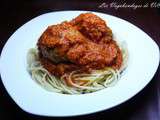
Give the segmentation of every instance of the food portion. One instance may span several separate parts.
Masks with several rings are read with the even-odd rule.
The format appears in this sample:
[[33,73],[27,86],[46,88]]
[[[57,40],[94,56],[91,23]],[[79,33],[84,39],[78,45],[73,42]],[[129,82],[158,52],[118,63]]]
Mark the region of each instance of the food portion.
[[71,21],[70,22],[73,26],[77,28],[77,30],[81,32],[83,35],[87,37],[91,40],[95,42],[98,42],[102,40],[102,39],[106,39],[104,40],[108,41],[112,39],[112,32],[110,28],[106,25],[106,22],[99,17],[94,14],[90,13],[84,13],[86,14],[81,14],[77,17]]
[[70,21],[66,21],[56,25],[52,25],[47,28],[38,40],[37,44],[38,50],[30,50],[28,59],[29,69],[33,79],[37,80],[42,86],[46,86],[55,91],[61,93],[76,94],[87,93],[99,90],[104,88],[114,81],[118,80],[119,74],[124,68],[124,62],[127,57],[127,52],[125,48],[119,46],[115,40],[114,41],[111,29],[107,26],[106,22],[99,17],[94,14],[90,13],[86,13],[78,15],[79,16]]
[[38,41],[37,45],[39,50],[39,53],[42,54],[43,57],[47,58],[52,61],[56,63],[68,61],[66,54],[66,53],[70,48],[76,44],[80,44],[85,42],[85,37],[78,31],[67,22],[63,22],[63,23],[56,25],[49,26],[46,30],[42,35]]

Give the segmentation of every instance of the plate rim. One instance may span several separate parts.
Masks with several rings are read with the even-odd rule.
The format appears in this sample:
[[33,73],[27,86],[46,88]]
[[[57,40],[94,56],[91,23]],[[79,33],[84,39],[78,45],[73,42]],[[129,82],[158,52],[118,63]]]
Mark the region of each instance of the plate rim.
[[59,117],[74,116],[86,115],[99,112],[106,110],[107,110],[114,107],[119,105],[131,99],[132,98],[145,88],[150,82],[153,78],[156,73],[157,70],[159,65],[160,57],[159,48],[156,42],[157,41],[155,41],[146,33],[141,29],[135,25],[128,21],[123,19],[116,16],[111,15],[106,13],[96,12],[98,11],[93,11],[77,10],[65,10],[61,11],[55,11],[47,13],[42,14],[29,20],[29,21],[22,25],[14,31],[10,37],[8,39],[3,47],[2,52],[1,50],[0,63],[0,67],[1,75],[2,82],[4,86],[4,87],[9,95],[18,106],[23,110],[31,114],[46,116],[51,116],[53,115],[40,114],[32,112],[29,111],[24,108],[22,107],[24,106],[20,106],[10,93],[6,87],[4,80],[5,77],[2,74],[2,68],[1,66],[3,66],[2,63],[3,61],[2,60],[5,49],[7,49],[7,45],[12,36],[20,29],[24,27],[23,26],[36,19],[46,15],[55,13],[68,12],[89,12],[96,13],[104,15],[109,15],[107,16],[115,17],[117,19],[123,20],[123,21],[128,23],[142,31],[144,34],[148,36],[157,47],[157,48],[154,49],[157,49],[158,48],[158,56],[159,60],[157,62],[157,69],[156,67],[155,71],[150,80],[147,81],[143,87],[136,92],[134,93],[136,94],[134,94],[128,98],[125,99],[127,100],[123,100],[123,101],[116,104],[105,109],[100,110],[92,112],[88,113],[90,112],[83,114],[85,113],[80,114],[68,115],[54,115],[52,116]]

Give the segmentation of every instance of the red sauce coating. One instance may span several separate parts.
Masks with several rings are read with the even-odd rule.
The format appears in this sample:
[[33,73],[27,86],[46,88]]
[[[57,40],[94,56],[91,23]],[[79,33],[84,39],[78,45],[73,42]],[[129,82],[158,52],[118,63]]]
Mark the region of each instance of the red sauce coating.
[[49,26],[41,36],[37,44],[40,56],[40,60],[43,66],[51,73],[57,76],[61,76],[65,74],[66,73],[67,74],[75,70],[80,70],[88,72],[92,70],[98,69],[102,69],[107,66],[111,67],[115,69],[120,69],[121,66],[123,61],[121,51],[116,42],[117,41],[114,41],[112,37],[112,33],[111,29],[107,26],[104,20],[103,20],[99,17],[91,13],[86,13],[80,15],[74,19],[69,22],[64,22],[60,24]]

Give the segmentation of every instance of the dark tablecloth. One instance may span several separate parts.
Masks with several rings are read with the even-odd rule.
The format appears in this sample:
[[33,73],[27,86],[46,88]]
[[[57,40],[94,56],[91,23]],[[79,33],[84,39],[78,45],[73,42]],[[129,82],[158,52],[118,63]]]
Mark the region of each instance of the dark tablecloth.
[[[88,10],[101,12],[113,15],[119,17],[128,21],[132,23],[140,28],[144,31],[160,46],[160,9],[160,5],[155,7],[156,8],[151,7],[143,8],[138,8],[134,10],[133,8],[122,8],[116,9],[113,7],[100,7],[101,3],[109,4],[113,2],[111,0],[107,0],[107,2],[99,0],[18,0],[2,0],[0,6],[0,48],[0,53],[4,45],[13,32],[26,22],[37,16],[48,12],[64,10]],[[128,101],[118,106],[111,109],[96,113],[83,116],[65,118],[45,117],[33,115],[25,112],[17,106],[8,94],[5,89],[3,85],[0,79],[0,119],[3,120],[9,119],[22,120],[48,120],[46,119],[55,120],[65,119],[69,120],[82,119],[86,119],[93,120],[91,119],[100,120],[142,120],[160,120],[160,70],[159,68],[154,77],[150,83],[139,93]],[[135,3],[136,4],[140,4],[151,3],[155,1],[150,0],[147,1],[143,0],[138,1],[128,0],[127,4]],[[120,0],[116,3],[122,4],[124,0]],[[155,2],[160,2],[158,0]]]

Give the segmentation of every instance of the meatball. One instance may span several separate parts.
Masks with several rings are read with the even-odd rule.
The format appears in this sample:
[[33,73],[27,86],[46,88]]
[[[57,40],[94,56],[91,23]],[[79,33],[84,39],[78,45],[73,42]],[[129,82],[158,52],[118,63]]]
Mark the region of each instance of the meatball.
[[85,37],[78,31],[67,22],[63,22],[63,23],[56,25],[49,26],[41,36],[39,40],[38,41],[37,45],[39,50],[40,55],[41,55],[46,58],[47,58],[56,63],[67,61],[68,61],[66,55],[67,51],[75,44],[77,44],[85,42]]
[[98,69],[104,68],[106,65],[110,65],[116,56],[117,52],[117,48],[116,47],[112,45],[113,46],[109,45],[105,45],[105,46],[97,44],[93,42],[88,41],[84,44],[78,45],[80,44],[78,44],[71,48],[67,53],[68,58],[71,62],[79,65],[84,66],[87,68],[91,68]]
[[84,35],[93,41],[97,42],[101,40],[103,37],[108,39],[104,39],[106,40],[110,40],[112,37],[112,33],[111,29],[107,26],[104,20],[103,20],[99,17],[94,14],[90,13],[84,13],[86,14],[81,14],[70,22],[71,24],[77,28],[77,30],[78,30]]

